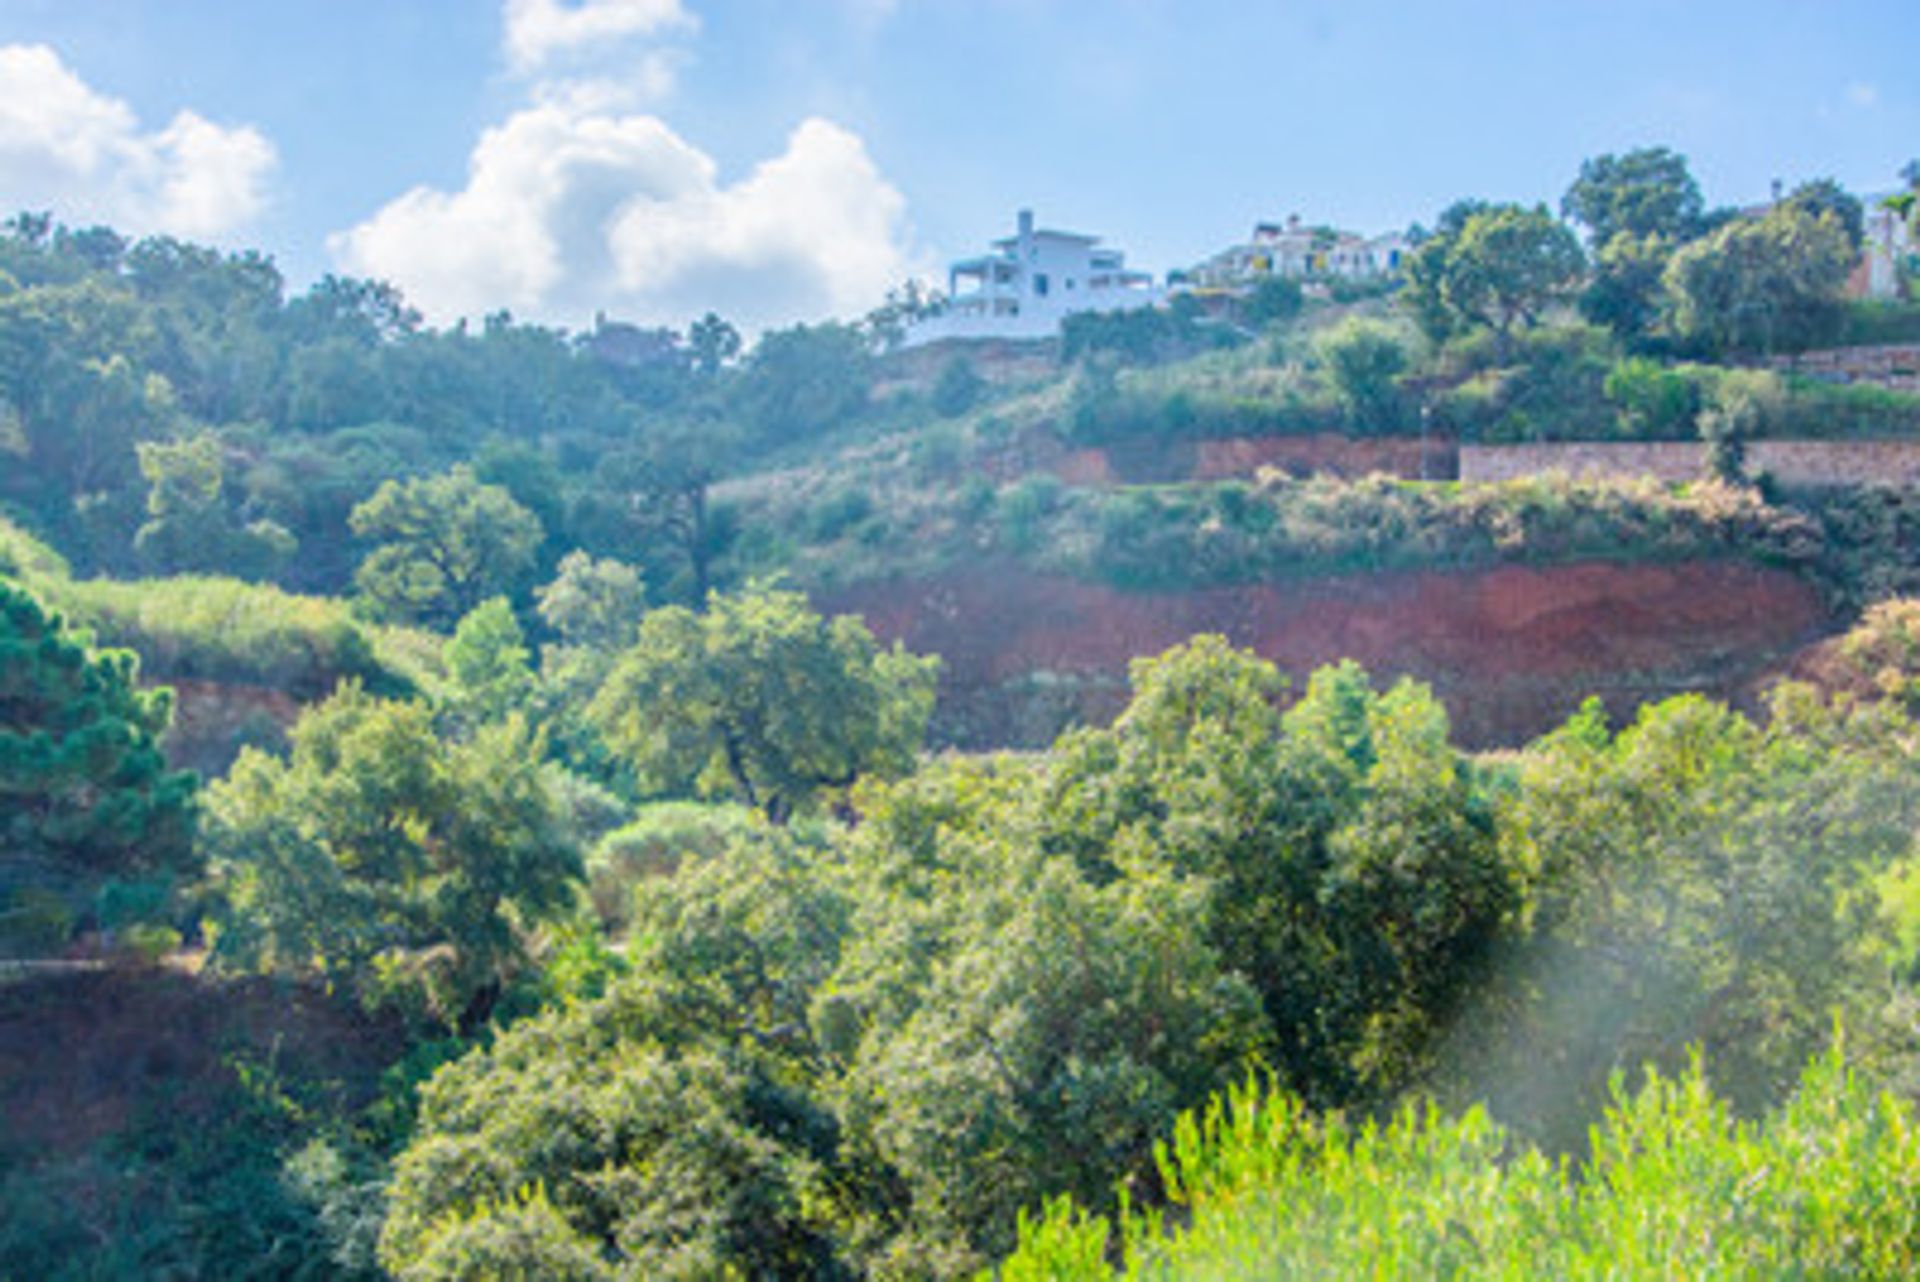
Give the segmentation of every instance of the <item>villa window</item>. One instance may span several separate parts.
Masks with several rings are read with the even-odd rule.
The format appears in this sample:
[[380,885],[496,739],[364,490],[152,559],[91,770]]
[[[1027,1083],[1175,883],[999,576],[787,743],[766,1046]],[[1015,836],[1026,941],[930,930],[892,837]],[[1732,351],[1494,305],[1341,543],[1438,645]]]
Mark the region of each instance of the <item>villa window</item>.
[[1036,273],[1033,278],[1034,292],[1036,296],[1043,297],[1047,296],[1049,292],[1049,276],[1045,273]]

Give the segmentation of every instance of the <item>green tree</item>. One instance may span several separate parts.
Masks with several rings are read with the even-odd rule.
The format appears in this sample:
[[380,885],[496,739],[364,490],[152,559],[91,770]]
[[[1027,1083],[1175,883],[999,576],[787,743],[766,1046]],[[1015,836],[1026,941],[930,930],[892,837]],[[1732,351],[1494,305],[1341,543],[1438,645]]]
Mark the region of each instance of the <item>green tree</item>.
[[1535,324],[1544,307],[1569,295],[1580,279],[1585,264],[1574,236],[1541,206],[1528,209],[1510,205],[1476,214],[1466,222],[1450,256],[1445,293],[1449,306],[1472,321],[1492,328],[1505,351],[1515,323]]
[[539,616],[567,645],[617,651],[629,643],[645,611],[646,599],[644,583],[635,568],[613,559],[596,559],[577,549],[560,560],[554,580],[535,591]]
[[1597,249],[1592,279],[1580,299],[1581,312],[1588,320],[1611,329],[1625,344],[1641,344],[1659,320],[1664,300],[1664,274],[1677,244],[1668,236],[1655,232],[1641,237],[1623,230]]
[[1376,321],[1350,318],[1318,338],[1315,349],[1347,411],[1350,429],[1360,433],[1391,433],[1404,425],[1409,413],[1408,402],[1397,380],[1408,366],[1407,349],[1395,329]]
[[1910,859],[1920,794],[1905,740],[1911,725],[1895,705],[1827,704],[1801,686],[1776,693],[1766,726],[1694,695],[1643,708],[1633,724],[1614,734],[1596,701],[1524,754],[1503,838],[1518,866],[1530,869],[1531,938],[1510,960],[1509,977],[1460,1042],[1469,1091],[1492,1089],[1500,1115],[1560,1145],[1577,1139],[1606,1097],[1609,1075],[1650,1061],[1676,1069],[1689,1045],[1703,1049],[1719,1088],[1750,1111],[1779,1098],[1841,1013],[1864,1046],[1874,1044],[1892,997],[1872,881]]
[[1584,273],[1584,258],[1572,231],[1551,216],[1544,206],[1494,205],[1462,201],[1442,215],[1440,228],[1408,257],[1405,303],[1430,337],[1438,340],[1459,329],[1482,325],[1494,331],[1502,360],[1511,355],[1511,334],[1515,324],[1533,325],[1547,306],[1571,295]]
[[397,620],[449,626],[490,596],[518,591],[534,568],[543,533],[536,517],[500,487],[481,484],[466,466],[456,466],[443,475],[404,482],[389,480],[350,513],[349,524],[355,536],[378,544],[363,561],[354,578],[359,593],[378,614]]
[[767,447],[808,439],[862,414],[868,403],[872,359],[864,335],[855,327],[832,323],[813,326],[800,325],[763,334],[744,364],[735,394],[737,410],[757,441]]
[[1815,220],[1830,214],[1840,223],[1854,254],[1858,255],[1863,249],[1865,240],[1865,212],[1863,202],[1830,177],[1802,183],[1783,202],[1786,207],[1799,210]]
[[1607,154],[1583,161],[1579,174],[1562,199],[1561,214],[1585,226],[1596,252],[1622,234],[1640,240],[1657,236],[1675,244],[1690,239],[1702,229],[1704,203],[1684,157],[1664,147],[1636,149],[1618,156]]
[[103,883],[163,880],[191,868],[196,779],[191,773],[168,771],[157,742],[172,712],[170,691],[137,689],[135,657],[128,651],[93,651],[25,591],[0,577],[0,944],[11,939],[26,947],[57,945],[72,918]]
[[1829,213],[1816,218],[1803,209],[1784,204],[1759,217],[1738,220],[1676,252],[1663,275],[1668,297],[1668,322],[1677,336],[1715,353],[1772,352],[1814,345],[1832,338],[1842,315],[1842,290],[1855,261],[1841,219]]
[[380,1255],[390,1269],[406,1278],[514,1205],[523,1188],[543,1189],[539,1236],[551,1250],[604,1261],[608,1275],[623,1278],[846,1277],[836,1229],[856,1173],[841,1166],[839,1127],[809,1088],[815,1065],[804,1017],[809,995],[833,964],[845,908],[834,892],[787,843],[763,831],[724,856],[689,864],[645,899],[630,973],[601,998],[526,1020],[436,1075],[423,1091],[419,1125],[396,1163]]
[[481,604],[461,620],[442,652],[450,686],[450,703],[458,719],[468,725],[499,721],[514,712],[523,711],[532,695],[534,683],[530,652],[523,632],[508,600],[497,596]]
[[1453,1011],[1484,983],[1519,900],[1516,873],[1497,847],[1493,807],[1486,779],[1449,744],[1445,712],[1425,688],[1404,682],[1381,695],[1353,663],[1316,672],[1304,698],[1282,716],[1272,705],[1286,683],[1269,663],[1203,636],[1158,658],[1135,661],[1133,700],[1111,729],[1070,734],[1055,746],[1057,761],[1044,805],[1049,843],[1101,878],[1140,871],[1196,880],[1212,888],[1207,933],[1225,963],[1260,990],[1275,1041],[1274,1064],[1290,1086],[1322,1104],[1377,1096],[1424,1069]]
[[620,658],[588,714],[645,787],[655,791],[735,796],[779,823],[823,795],[841,795],[864,774],[895,775],[911,770],[931,713],[938,660],[881,648],[857,617],[820,618],[795,592],[757,590],[735,595],[713,595],[705,615],[674,606],[652,611],[641,623],[637,640]]
[[935,409],[943,416],[954,417],[967,413],[978,403],[986,389],[986,384],[972,362],[963,356],[956,355],[943,366],[933,389],[932,402]]
[[688,345],[691,350],[694,370],[703,376],[714,377],[737,357],[742,348],[741,337],[736,328],[715,313],[709,312],[691,326],[688,336]]
[[517,717],[479,730],[468,743],[450,743],[436,736],[426,705],[379,700],[350,684],[296,722],[285,760],[246,748],[228,776],[209,790],[204,839],[221,905],[213,955],[220,966],[326,976],[374,1007],[392,1006],[446,1025],[472,1029],[483,1023],[506,982],[528,962],[532,933],[541,922],[573,909],[582,867],[542,766],[543,746]]
[[263,518],[242,526],[224,498],[225,464],[221,440],[209,431],[171,442],[139,442],[136,447],[140,470],[150,485],[147,501],[148,521],[135,533],[134,550],[144,566],[159,572],[218,571],[244,578],[265,578],[294,552],[294,536],[277,523]]

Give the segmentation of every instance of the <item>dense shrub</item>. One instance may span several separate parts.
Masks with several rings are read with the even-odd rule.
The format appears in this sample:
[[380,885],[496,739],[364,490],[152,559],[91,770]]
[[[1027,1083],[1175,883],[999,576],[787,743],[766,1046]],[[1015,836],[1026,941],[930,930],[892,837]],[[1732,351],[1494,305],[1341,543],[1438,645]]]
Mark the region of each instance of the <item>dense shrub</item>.
[[1794,1277],[1907,1278],[1920,1268],[1920,1243],[1909,1209],[1920,1188],[1920,1123],[1908,1102],[1876,1091],[1835,1052],[1812,1062],[1791,1099],[1757,1123],[1737,1122],[1698,1064],[1676,1079],[1651,1073],[1636,1092],[1617,1089],[1605,1121],[1593,1132],[1591,1161],[1578,1167],[1556,1163],[1513,1140],[1478,1109],[1454,1117],[1411,1103],[1383,1124],[1312,1115],[1287,1096],[1249,1087],[1182,1119],[1160,1156],[1165,1180],[1183,1213],[1109,1219],[1084,1213],[1063,1199],[1023,1228],[1023,1248],[998,1271],[1004,1282],[1110,1278],[1115,1255],[1125,1279],[1260,1277],[1385,1277],[1659,1279],[1674,1277]]
[[1255,581],[1283,576],[1426,567],[1459,567],[1513,561],[1541,563],[1592,557],[1658,559],[1737,554],[1789,565],[1811,565],[1824,549],[1819,526],[1792,510],[1770,507],[1754,491],[1702,484],[1680,493],[1650,481],[1580,481],[1552,474],[1492,485],[1443,487],[1372,477],[1351,483],[1323,476],[1301,481],[1270,475],[1255,485],[1177,487],[1083,496],[1058,519],[1049,565],[1132,587],[1171,587]]
[[84,580],[49,583],[49,598],[106,643],[135,649],[155,676],[249,683],[275,687],[305,699],[323,694],[343,679],[359,678],[376,690],[396,692],[410,684],[396,661],[383,659],[376,632],[355,620],[344,601],[297,595],[272,587],[232,579],[195,576],[145,581]]

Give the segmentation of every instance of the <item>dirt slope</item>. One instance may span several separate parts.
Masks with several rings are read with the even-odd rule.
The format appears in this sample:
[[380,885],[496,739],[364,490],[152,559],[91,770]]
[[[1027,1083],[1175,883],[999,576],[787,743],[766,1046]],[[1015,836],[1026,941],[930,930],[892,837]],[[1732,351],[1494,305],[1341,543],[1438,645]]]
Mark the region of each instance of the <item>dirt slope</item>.
[[1432,684],[1452,711],[1459,739],[1472,746],[1514,745],[1558,723],[1589,694],[1600,694],[1618,716],[1646,701],[1693,689],[1735,698],[1761,673],[1829,629],[1830,621],[1813,587],[1788,573],[1726,560],[1662,564],[1590,562],[1562,566],[1338,576],[1189,592],[1130,592],[996,565],[930,580],[864,584],[827,596],[824,607],[863,614],[877,634],[947,660],[936,738],[963,747],[1038,746],[1071,721],[1106,720],[1124,703],[1127,660],[1160,651],[1198,632],[1220,632],[1298,676],[1343,656],[1358,659],[1381,681],[1406,674]]

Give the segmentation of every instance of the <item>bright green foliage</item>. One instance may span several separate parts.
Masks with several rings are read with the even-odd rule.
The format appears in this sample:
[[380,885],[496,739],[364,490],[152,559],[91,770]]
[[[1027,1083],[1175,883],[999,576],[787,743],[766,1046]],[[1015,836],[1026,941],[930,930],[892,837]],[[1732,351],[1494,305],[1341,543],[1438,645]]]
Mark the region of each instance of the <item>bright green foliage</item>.
[[1289,1085],[1320,1101],[1388,1090],[1424,1066],[1449,1015],[1487,977],[1493,953],[1519,907],[1517,877],[1496,846],[1491,799],[1474,765],[1450,746],[1445,712],[1426,689],[1405,681],[1380,695],[1352,663],[1316,672],[1304,699],[1282,716],[1270,704],[1284,684],[1270,664],[1204,636],[1159,658],[1135,661],[1135,699],[1111,730],[1082,732],[1062,740],[1045,811],[1053,820],[1049,841],[1101,876],[1161,869],[1209,889],[1208,934],[1225,963],[1258,986],[1275,1039],[1275,1063]]
[[1685,439],[1694,434],[1695,420],[1701,406],[1700,383],[1683,373],[1646,358],[1631,357],[1615,365],[1608,373],[1603,387],[1608,400],[1618,406],[1623,435],[1644,439]]
[[1024,1229],[1022,1247],[999,1276],[1021,1282],[1115,1277],[1097,1251],[1113,1236],[1123,1244],[1125,1279],[1354,1278],[1631,1279],[1787,1277],[1901,1279],[1920,1269],[1920,1242],[1910,1209],[1920,1190],[1920,1126],[1909,1103],[1871,1088],[1835,1051],[1808,1066],[1790,1100],[1758,1122],[1739,1122],[1696,1063],[1676,1079],[1653,1073],[1632,1095],[1616,1085],[1605,1121],[1592,1132],[1590,1161],[1576,1167],[1519,1147],[1477,1108],[1455,1118],[1411,1103],[1384,1124],[1314,1116],[1286,1094],[1247,1088],[1182,1119],[1161,1158],[1166,1185],[1185,1215],[1128,1217],[1116,1225],[1062,1202]]
[[70,574],[70,568],[66,560],[50,546],[4,516],[0,516],[0,576],[8,576],[24,582],[47,579],[64,579]]
[[225,468],[220,440],[209,432],[176,442],[140,442],[136,448],[141,473],[148,482],[147,521],[135,535],[134,550],[144,564],[161,573],[223,570],[244,577],[263,577],[292,554],[296,542],[286,530],[270,520],[257,520],[243,527],[226,504],[223,494]]
[[1842,288],[1856,261],[1843,224],[1834,213],[1815,217],[1800,207],[1784,204],[1759,217],[1736,220],[1676,252],[1665,271],[1669,324],[1676,335],[1714,353],[1771,352],[1815,345],[1832,336],[1840,320]]
[[358,678],[381,690],[405,689],[414,667],[402,652],[401,633],[380,630],[355,619],[346,603],[332,598],[297,595],[272,586],[226,578],[183,576],[151,580],[41,580],[35,589],[107,643],[137,650],[147,670],[170,678],[212,680],[275,687],[303,700],[320,697],[345,678]]
[[592,704],[590,716],[648,790],[737,797],[779,823],[823,795],[841,794],[863,775],[893,776],[911,769],[931,712],[938,660],[881,648],[857,617],[822,618],[808,609],[804,595],[760,589],[737,595],[713,595],[705,615],[674,606],[651,612]]
[[402,1282],[611,1282],[617,1275],[594,1248],[575,1233],[538,1189],[499,1203],[484,1203],[439,1225],[430,1246],[397,1272]]
[[[843,908],[784,844],[770,838],[738,847],[728,858],[692,865],[649,902],[644,945],[634,951],[634,972],[597,1001],[519,1023],[493,1044],[442,1070],[424,1090],[419,1129],[396,1165],[382,1260],[404,1278],[505,1213],[510,1222],[483,1234],[531,1233],[555,1259],[591,1253],[620,1279],[842,1276],[830,1223],[842,1193],[835,1122],[805,1090],[807,994],[833,961]],[[519,1191],[543,1188],[531,1226]]]
[[1676,1066],[1685,1045],[1704,1046],[1723,1090],[1750,1110],[1781,1096],[1797,1067],[1821,1042],[1837,1009],[1869,1038],[1881,1031],[1892,999],[1871,883],[1883,871],[1909,860],[1920,815],[1920,779],[1907,742],[1912,726],[1894,707],[1829,705],[1798,686],[1781,690],[1764,728],[1701,698],[1685,697],[1645,709],[1634,724],[1612,735],[1595,703],[1522,757],[1504,839],[1515,862],[1529,869],[1532,939],[1512,955],[1510,981],[1487,1009],[1468,1016],[1459,1067],[1504,1119],[1561,1144],[1572,1141],[1603,1095],[1609,1074],[1647,1061]]
[[381,616],[400,621],[449,626],[490,596],[518,591],[535,566],[538,549],[545,536],[537,519],[500,487],[481,484],[467,467],[458,465],[443,475],[408,482],[386,481],[372,497],[352,510],[350,524],[354,535],[377,544],[355,574],[355,584],[368,605]]
[[522,711],[532,695],[535,679],[530,663],[532,656],[511,606],[504,597],[495,597],[479,606],[462,619],[442,651],[449,682],[449,702],[457,718],[469,724],[497,721],[513,712]]
[[590,897],[604,927],[612,937],[624,936],[632,920],[638,899],[648,892],[653,882],[672,874],[686,862],[718,857],[750,832],[756,812],[735,805],[682,802],[662,802],[641,808],[632,821],[606,834],[594,845],[587,862]]
[[617,650],[630,643],[646,607],[645,587],[638,572],[630,566],[612,559],[599,560],[578,549],[561,558],[554,581],[536,590],[539,616],[567,645]]
[[1534,325],[1547,306],[1570,295],[1581,279],[1585,263],[1576,237],[1541,206],[1499,205],[1465,211],[1456,233],[1444,227],[1409,256],[1407,304],[1433,337],[1441,338],[1453,329],[1483,326],[1493,330],[1503,351],[1516,324]]
[[[92,651],[23,590],[0,578],[0,942],[37,920],[49,933],[103,881],[164,878],[190,865],[195,779],[190,773],[168,771],[156,741],[171,717],[171,692],[136,688],[136,658],[127,651]],[[55,921],[43,921],[57,904],[65,904]],[[42,938],[38,944],[59,944],[58,938]]]
[[484,1018],[503,985],[526,964],[531,930],[573,906],[581,865],[541,767],[542,745],[516,717],[482,729],[466,744],[438,739],[425,705],[378,700],[350,684],[295,724],[287,760],[245,749],[228,777],[210,789],[205,841],[222,901],[214,960],[232,968],[320,974],[354,992],[369,1006],[394,1006],[448,1025],[471,1025]]

